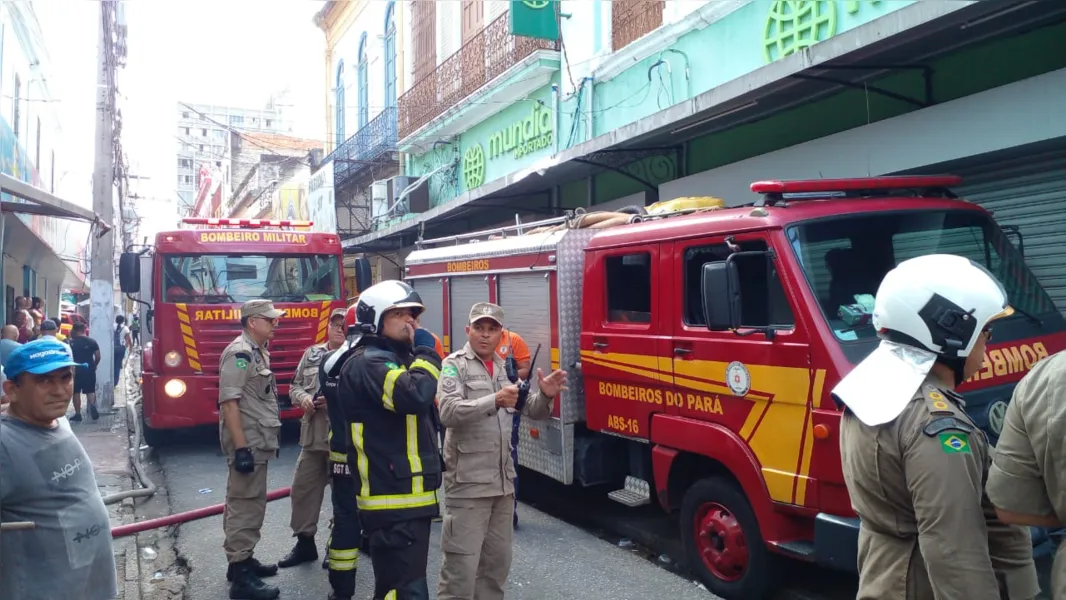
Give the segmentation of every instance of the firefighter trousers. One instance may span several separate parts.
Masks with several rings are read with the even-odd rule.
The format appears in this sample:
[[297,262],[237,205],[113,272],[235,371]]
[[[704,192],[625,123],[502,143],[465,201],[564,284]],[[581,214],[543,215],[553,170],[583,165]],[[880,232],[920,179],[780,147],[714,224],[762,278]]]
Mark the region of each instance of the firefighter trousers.
[[330,470],[327,451],[311,450],[305,447],[301,449],[291,485],[291,512],[290,525],[294,535],[315,537],[325,493],[325,488],[329,482]]
[[430,541],[431,517],[394,523],[365,533],[375,576],[374,600],[429,600],[429,594],[426,574]]
[[359,553],[361,542],[361,530],[357,506],[355,485],[346,463],[331,462],[332,479],[331,488],[331,497],[333,508],[333,516],[330,536],[328,543],[328,578],[334,594],[343,598],[354,596]]

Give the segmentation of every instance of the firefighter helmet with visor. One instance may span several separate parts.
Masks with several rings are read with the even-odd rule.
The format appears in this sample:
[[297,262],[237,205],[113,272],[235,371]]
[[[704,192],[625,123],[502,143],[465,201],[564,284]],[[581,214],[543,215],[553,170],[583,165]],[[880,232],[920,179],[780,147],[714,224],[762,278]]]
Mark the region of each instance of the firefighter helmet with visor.
[[421,314],[425,308],[419,295],[409,284],[396,280],[387,280],[371,286],[361,293],[356,303],[348,308],[345,317],[345,326],[349,333],[359,332],[369,334],[376,334],[381,330],[383,317],[389,310],[405,308],[412,308],[415,317]]

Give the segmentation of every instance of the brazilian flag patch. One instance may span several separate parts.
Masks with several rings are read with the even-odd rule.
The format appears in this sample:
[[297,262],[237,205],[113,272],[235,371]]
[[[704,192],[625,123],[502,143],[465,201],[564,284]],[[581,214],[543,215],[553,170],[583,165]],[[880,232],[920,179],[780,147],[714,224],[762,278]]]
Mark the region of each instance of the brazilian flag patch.
[[944,453],[952,454],[957,453],[964,453],[968,454],[972,453],[968,439],[968,435],[963,433],[953,432],[939,433],[939,439],[941,447]]
[[248,361],[243,358],[237,358],[235,362],[237,368],[242,370],[246,370],[248,365]]
[[456,367],[451,365],[447,365],[442,369],[441,374],[448,377],[457,377],[458,373]]
[[391,370],[397,369],[399,368],[397,364],[392,362],[386,362],[386,367]]

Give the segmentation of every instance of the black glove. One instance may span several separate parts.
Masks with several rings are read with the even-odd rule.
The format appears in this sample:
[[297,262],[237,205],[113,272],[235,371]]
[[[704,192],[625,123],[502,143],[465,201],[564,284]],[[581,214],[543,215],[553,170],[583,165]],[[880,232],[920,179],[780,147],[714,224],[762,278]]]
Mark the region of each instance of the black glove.
[[235,453],[235,461],[234,463],[236,471],[244,474],[253,473],[255,466],[254,457],[250,448],[238,448]]
[[427,330],[420,328],[416,328],[414,334],[413,346],[417,347],[420,346],[427,347],[431,349],[435,349],[435,340],[432,334]]

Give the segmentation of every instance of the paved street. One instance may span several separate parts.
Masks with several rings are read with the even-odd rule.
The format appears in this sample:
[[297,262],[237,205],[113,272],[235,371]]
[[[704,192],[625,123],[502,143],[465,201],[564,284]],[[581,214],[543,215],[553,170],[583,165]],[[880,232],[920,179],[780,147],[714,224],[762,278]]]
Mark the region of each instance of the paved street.
[[[516,532],[514,558],[507,597],[516,600],[543,600],[548,598],[634,600],[652,598],[707,600],[715,598],[691,581],[661,568],[639,556],[523,504],[519,509],[523,527]],[[173,513],[224,502],[225,463],[208,435],[202,435],[159,451]],[[176,546],[191,568],[186,600],[211,600],[227,597],[220,516],[181,525]],[[282,571],[269,581],[281,587],[285,599],[324,599],[329,589],[325,572],[316,563]],[[278,561],[289,549],[293,541],[288,524],[290,504],[287,498],[269,504],[263,539],[256,552],[263,561]],[[289,486],[299,448],[288,438],[280,459],[271,464],[269,489]],[[370,598],[372,579],[369,559],[360,562],[357,598]],[[430,589],[434,590],[439,562],[439,525],[435,523],[429,569]],[[327,501],[317,542],[323,546],[329,510]]]

